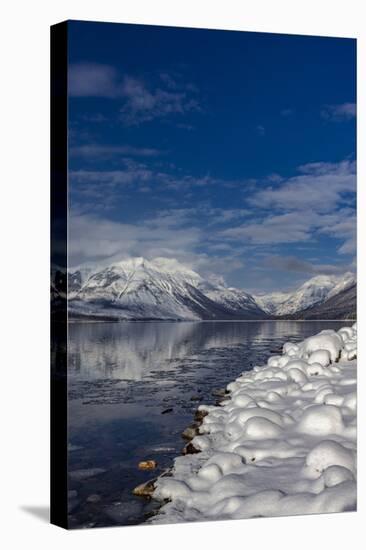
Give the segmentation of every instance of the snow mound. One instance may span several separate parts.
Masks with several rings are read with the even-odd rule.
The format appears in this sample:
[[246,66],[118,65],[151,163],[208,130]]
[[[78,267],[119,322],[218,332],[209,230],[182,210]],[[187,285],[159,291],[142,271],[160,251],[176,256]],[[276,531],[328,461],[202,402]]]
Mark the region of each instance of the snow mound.
[[338,406],[332,405],[314,405],[306,409],[298,425],[298,430],[304,433],[317,436],[328,436],[326,435],[341,433],[344,428],[342,414]]
[[351,451],[335,441],[331,440],[324,440],[318,444],[307,454],[305,462],[306,462],[306,466],[315,471],[321,473],[328,468],[332,466],[340,466],[354,473],[355,464],[354,455]]
[[175,458],[172,476],[158,479],[153,497],[163,502],[159,514],[149,521],[156,523],[229,519],[344,511],[356,508],[356,363],[357,329],[355,325],[337,331],[327,330],[296,344],[289,342],[284,345],[282,354],[269,358],[267,364],[244,373],[228,386],[229,396],[218,406],[201,405],[199,409],[207,413],[192,444],[200,452]]
[[342,340],[341,336],[332,330],[322,330],[318,335],[305,339],[300,348],[302,352],[302,356],[308,358],[313,352],[317,352],[321,350],[325,350],[329,352],[332,361],[336,361],[339,357],[344,344]]

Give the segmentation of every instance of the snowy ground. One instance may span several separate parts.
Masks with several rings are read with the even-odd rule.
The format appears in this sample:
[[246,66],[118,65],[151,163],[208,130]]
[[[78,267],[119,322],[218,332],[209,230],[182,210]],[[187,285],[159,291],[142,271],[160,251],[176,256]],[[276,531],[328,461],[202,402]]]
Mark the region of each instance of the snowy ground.
[[199,410],[207,412],[200,427],[200,433],[191,443],[202,452],[176,458],[172,476],[158,479],[153,497],[165,502],[157,515],[150,521],[157,523],[243,518],[346,511],[356,509],[356,355],[357,331],[354,325],[337,331],[325,330],[299,344],[285,343],[282,354],[270,357],[266,366],[256,367],[228,385],[229,395],[219,406],[200,406]]

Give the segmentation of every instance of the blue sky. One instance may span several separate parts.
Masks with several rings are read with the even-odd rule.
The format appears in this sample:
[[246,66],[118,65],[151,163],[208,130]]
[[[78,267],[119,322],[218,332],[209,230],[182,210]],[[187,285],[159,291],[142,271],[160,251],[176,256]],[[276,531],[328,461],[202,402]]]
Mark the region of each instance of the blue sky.
[[355,269],[356,41],[350,39],[328,38],[99,23],[69,22],[69,116],[70,266],[92,261],[103,264],[132,256],[176,258],[205,276],[222,276],[229,284],[255,292],[293,288],[315,274],[338,274]]

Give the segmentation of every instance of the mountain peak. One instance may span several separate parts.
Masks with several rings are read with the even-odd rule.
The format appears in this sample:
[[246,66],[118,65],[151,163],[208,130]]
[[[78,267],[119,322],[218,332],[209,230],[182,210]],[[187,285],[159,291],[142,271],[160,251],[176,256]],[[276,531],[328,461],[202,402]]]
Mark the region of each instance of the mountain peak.
[[79,315],[111,317],[122,319],[170,319],[174,320],[231,319],[258,319],[266,316],[249,294],[237,289],[229,289],[221,285],[208,282],[189,267],[172,258],[159,257],[151,260],[139,257],[119,261],[96,272],[84,281],[70,273],[68,278],[73,281],[72,291],[69,295],[69,308],[73,313]]
[[154,267],[160,270],[172,273],[190,273],[190,274],[200,278],[200,275],[184,264],[173,258],[158,257],[150,262]]
[[333,296],[347,289],[356,282],[356,278],[354,274],[349,271],[342,275],[316,275],[304,283],[294,291],[290,292],[269,293],[269,294],[255,296],[257,303],[268,313],[282,316],[287,314],[291,315],[297,312],[323,302]]
[[170,273],[189,273],[197,277],[201,277],[199,275],[186,265],[173,258],[158,257],[153,259],[147,259],[143,257],[132,257],[127,259],[123,259],[113,263],[111,267],[115,267],[125,269],[136,269],[143,268]]
[[144,267],[146,263],[146,262],[145,258],[141,257],[133,257],[131,258],[123,259],[115,262],[109,267],[112,267],[126,269],[136,269],[140,267]]
[[333,275],[329,275],[319,274],[321,275],[316,275],[305,282],[302,286],[309,286],[313,284],[324,285],[330,284],[334,284],[339,278],[338,276]]

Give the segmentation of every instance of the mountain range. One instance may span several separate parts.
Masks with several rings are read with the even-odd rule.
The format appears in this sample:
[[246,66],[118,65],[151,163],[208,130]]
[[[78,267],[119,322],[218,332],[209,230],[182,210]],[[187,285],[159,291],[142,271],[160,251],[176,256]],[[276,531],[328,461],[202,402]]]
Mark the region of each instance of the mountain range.
[[314,305],[289,317],[290,318],[309,320],[322,319],[334,319],[334,312],[337,312],[337,318],[342,319],[356,319],[357,289],[357,285],[355,283],[349,287],[340,291],[339,293],[334,294],[325,301]]
[[348,272],[341,276],[329,275],[319,275],[312,278],[307,281],[294,291],[285,293],[286,292],[271,293],[263,295],[255,295],[254,297],[259,306],[270,315],[283,316],[291,315],[306,309],[316,304],[322,303],[343,291],[356,284],[356,279],[353,273]]
[[[134,258],[114,263],[106,267],[98,268],[87,266],[68,270],[68,300],[69,314],[71,318],[89,318],[127,320],[252,320],[276,318],[309,318],[341,318],[351,317],[355,314],[356,278],[351,272],[341,276],[330,276],[320,275],[312,278],[293,292],[282,292],[259,295],[251,295],[243,290],[226,286],[224,282],[218,279],[207,280],[194,271],[173,259],[159,258],[148,260],[141,258]],[[347,293],[352,287],[355,291]],[[344,294],[345,298],[336,300]],[[320,317],[326,313],[326,317]]]

